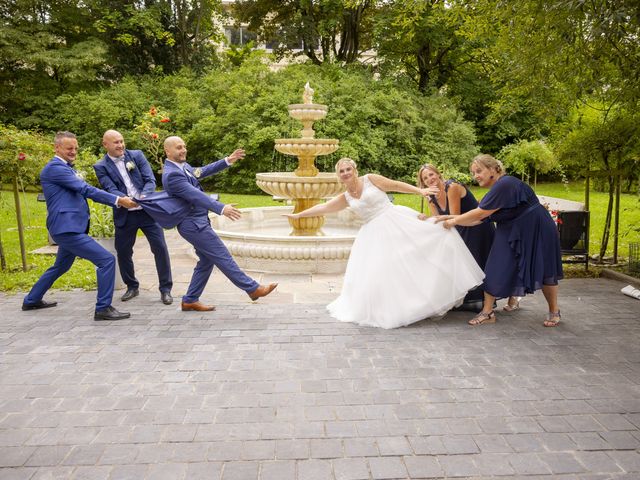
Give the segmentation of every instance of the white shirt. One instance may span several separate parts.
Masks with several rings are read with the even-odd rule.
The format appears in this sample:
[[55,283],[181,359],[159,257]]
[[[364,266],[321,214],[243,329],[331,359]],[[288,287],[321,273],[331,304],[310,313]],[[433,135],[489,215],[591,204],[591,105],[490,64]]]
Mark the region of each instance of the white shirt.
[[[132,182],[125,164],[124,156],[119,158],[108,155],[108,156],[114,163],[120,174],[125,184],[127,191],[127,195],[131,198],[140,198],[140,193]],[[140,206],[136,207],[127,209],[130,211],[140,210],[143,208]]]

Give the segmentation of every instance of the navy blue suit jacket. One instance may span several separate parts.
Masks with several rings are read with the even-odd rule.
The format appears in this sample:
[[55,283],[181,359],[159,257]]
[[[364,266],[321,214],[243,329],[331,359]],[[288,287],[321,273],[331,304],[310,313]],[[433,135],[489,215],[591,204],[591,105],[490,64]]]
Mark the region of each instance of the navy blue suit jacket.
[[65,161],[55,156],[46,165],[41,172],[40,179],[47,206],[47,228],[52,236],[64,233],[87,233],[89,226],[90,214],[86,198],[89,198],[99,203],[114,205],[118,196],[93,187],[77,176],[75,170]]
[[[127,171],[134,186],[137,188],[141,195],[148,195],[155,192],[156,182],[150,165],[143,153],[139,150],[125,150],[124,159],[125,165],[130,162],[134,165],[133,169]],[[99,181],[104,190],[119,196],[127,196],[127,190],[123,179],[117,167],[107,154],[102,159],[93,166]],[[117,227],[121,227],[125,225],[128,212],[126,208],[114,208],[114,223]]]
[[209,224],[208,215],[209,210],[221,215],[225,204],[215,200],[205,193],[199,183],[198,178],[205,178],[228,168],[226,161],[222,159],[202,167],[193,168],[188,164],[184,164],[184,171],[174,163],[169,161],[165,161],[163,170],[162,181],[164,189],[170,196],[180,199],[191,205],[185,217],[191,218],[197,224]]

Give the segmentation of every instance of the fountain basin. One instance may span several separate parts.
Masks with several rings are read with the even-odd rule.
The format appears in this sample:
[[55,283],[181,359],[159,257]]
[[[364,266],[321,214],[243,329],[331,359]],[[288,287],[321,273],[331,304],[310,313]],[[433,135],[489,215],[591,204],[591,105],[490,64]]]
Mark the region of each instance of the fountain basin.
[[313,177],[301,177],[292,172],[272,172],[268,173],[256,173],[256,184],[262,190],[274,196],[291,199],[295,198],[306,199],[321,199],[333,197],[343,192],[345,188],[338,180],[335,174],[322,172]]
[[281,215],[293,212],[293,206],[283,207],[263,207],[242,209],[242,219],[235,222],[223,216],[211,215],[212,226],[229,250],[240,267],[245,270],[259,272],[301,274],[324,273],[331,274],[344,273],[352,244],[361,225],[360,219],[348,209],[337,213],[327,215],[323,229],[324,236],[289,236],[290,228],[287,218]]
[[324,118],[327,114],[328,109],[327,105],[315,104],[290,104],[288,107],[289,114],[291,117],[300,121],[316,121]]
[[275,139],[275,146],[276,150],[284,154],[298,156],[302,155],[309,156],[314,156],[327,155],[336,151],[339,147],[339,140],[335,139],[298,138],[289,138],[285,139]]

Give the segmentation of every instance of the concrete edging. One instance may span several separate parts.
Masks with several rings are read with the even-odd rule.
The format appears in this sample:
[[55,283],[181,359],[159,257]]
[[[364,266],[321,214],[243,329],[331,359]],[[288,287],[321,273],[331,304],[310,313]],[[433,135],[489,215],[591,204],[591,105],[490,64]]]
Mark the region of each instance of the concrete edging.
[[600,275],[604,277],[624,282],[633,285],[638,288],[640,288],[640,279],[635,277],[630,276],[626,274],[609,269],[605,268],[601,270]]

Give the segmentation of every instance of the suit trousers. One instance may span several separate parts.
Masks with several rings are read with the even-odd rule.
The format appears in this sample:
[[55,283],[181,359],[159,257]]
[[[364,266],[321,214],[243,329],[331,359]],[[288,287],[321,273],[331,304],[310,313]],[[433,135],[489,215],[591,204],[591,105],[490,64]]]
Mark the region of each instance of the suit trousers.
[[199,259],[194,270],[190,284],[186,293],[181,300],[186,303],[192,303],[198,301],[209,279],[214,267],[217,266],[221,271],[234,285],[248,293],[252,293],[258,288],[259,284],[243,272],[237,264],[224,244],[210,226],[207,218],[202,220],[187,218],[177,226],[178,231],[183,238],[193,245]]
[[111,306],[114,288],[116,260],[113,255],[86,234],[80,233],[62,233],[51,236],[58,246],[58,250],[54,264],[48,269],[42,275],[25,298],[23,303],[30,304],[35,303],[42,299],[44,295],[58,278],[68,271],[74,263],[76,257],[84,258],[92,262],[97,268],[97,294],[96,311],[104,309]]
[[139,288],[139,282],[136,277],[133,259],[133,249],[136,239],[138,230],[142,230],[148,241],[155,260],[156,270],[158,275],[160,292],[170,292],[173,284],[171,271],[170,258],[163,230],[143,209],[126,212],[126,220],[123,226],[115,228],[115,246],[119,268],[123,280],[128,288]]

